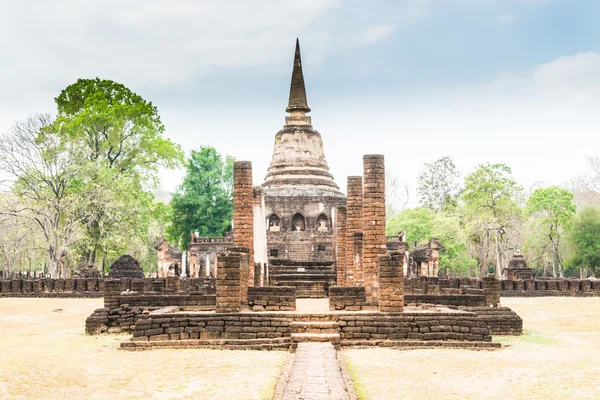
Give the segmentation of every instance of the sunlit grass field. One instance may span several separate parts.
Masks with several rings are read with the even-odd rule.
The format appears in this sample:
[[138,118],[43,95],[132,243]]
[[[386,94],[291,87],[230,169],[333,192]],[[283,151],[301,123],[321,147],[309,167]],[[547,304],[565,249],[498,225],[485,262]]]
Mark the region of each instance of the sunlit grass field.
[[102,299],[22,299],[0,298],[0,399],[160,399],[183,398],[206,399],[271,399],[277,378],[286,356],[287,352],[214,350],[157,350],[141,352],[130,352],[118,350],[120,342],[127,339],[129,335],[88,336],[84,335],[84,322],[94,309],[102,307]]
[[502,298],[502,304],[515,310],[524,320],[524,335],[519,337],[494,337],[496,341],[503,343],[505,348],[493,351],[445,350],[418,350],[404,351],[389,349],[355,349],[343,351],[344,356],[360,397],[364,399],[591,399],[600,399],[600,298],[570,298],[548,297],[544,298]]

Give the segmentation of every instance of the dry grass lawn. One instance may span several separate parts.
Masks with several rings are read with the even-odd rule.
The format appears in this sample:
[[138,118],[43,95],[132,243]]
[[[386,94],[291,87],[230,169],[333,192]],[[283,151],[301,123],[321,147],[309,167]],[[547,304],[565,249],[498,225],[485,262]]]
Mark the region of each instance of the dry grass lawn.
[[502,298],[502,304],[511,307],[523,318],[525,333],[522,337],[498,337],[494,339],[506,345],[504,349],[493,351],[445,350],[421,350],[403,351],[391,349],[359,349],[347,350],[343,353],[361,398],[368,399],[600,399],[600,298]]
[[[130,336],[124,335],[84,336],[84,322],[93,310],[102,306],[102,299],[22,299],[0,298],[0,399],[160,399],[183,398],[216,399],[256,399],[271,398],[276,380],[286,356],[287,352],[208,350],[157,350],[142,352],[130,352],[118,350],[119,343]],[[60,308],[63,312],[52,312]]]

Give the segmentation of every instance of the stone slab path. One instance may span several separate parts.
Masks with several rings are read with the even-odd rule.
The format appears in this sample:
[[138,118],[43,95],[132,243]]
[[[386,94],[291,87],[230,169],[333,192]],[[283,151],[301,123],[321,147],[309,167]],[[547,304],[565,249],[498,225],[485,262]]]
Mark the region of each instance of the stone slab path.
[[321,343],[309,342],[298,344],[291,369],[287,377],[282,395],[278,396],[278,400],[353,400],[354,396],[348,393],[345,379],[338,361],[335,348],[330,342]]

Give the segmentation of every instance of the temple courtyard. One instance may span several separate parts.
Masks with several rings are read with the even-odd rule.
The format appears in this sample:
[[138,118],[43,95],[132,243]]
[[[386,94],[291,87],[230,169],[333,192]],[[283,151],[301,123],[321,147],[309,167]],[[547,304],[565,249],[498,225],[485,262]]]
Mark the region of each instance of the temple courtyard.
[[[182,350],[175,349],[131,352],[119,350],[119,344],[130,335],[107,335],[85,336],[82,322],[95,309],[101,306],[103,299],[65,299],[1,298],[0,303],[0,398],[138,398],[159,399],[182,398],[227,399],[268,399],[274,396],[277,379],[283,368],[288,353],[280,351],[249,351],[196,349]],[[500,350],[486,351],[435,349],[406,351],[382,348],[342,350],[342,356],[354,381],[359,398],[370,399],[447,399],[565,398],[600,399],[600,298],[546,298],[503,298],[502,303],[516,311],[524,320],[524,335],[520,337],[493,337],[505,346]],[[298,307],[321,307],[318,303]]]

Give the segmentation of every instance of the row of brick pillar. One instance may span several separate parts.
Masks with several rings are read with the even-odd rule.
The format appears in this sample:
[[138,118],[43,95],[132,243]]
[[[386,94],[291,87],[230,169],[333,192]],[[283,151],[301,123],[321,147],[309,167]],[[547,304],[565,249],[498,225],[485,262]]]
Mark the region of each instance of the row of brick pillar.
[[336,224],[336,245],[337,286],[365,286],[366,301],[371,304],[379,303],[381,309],[389,311],[401,311],[403,307],[403,256],[398,253],[386,253],[386,243],[385,224],[386,220],[385,191],[385,163],[383,155],[364,155],[363,160],[363,176],[349,176],[347,183],[347,205],[338,209]]

